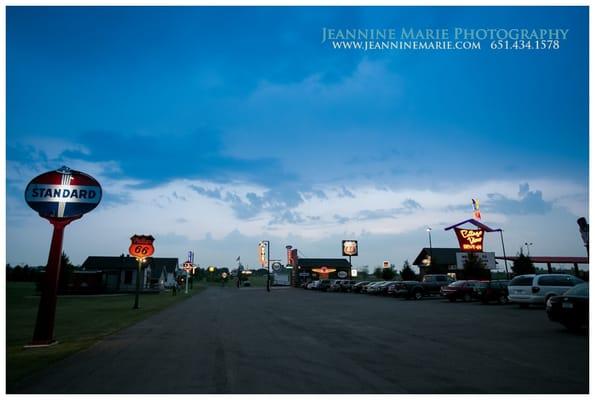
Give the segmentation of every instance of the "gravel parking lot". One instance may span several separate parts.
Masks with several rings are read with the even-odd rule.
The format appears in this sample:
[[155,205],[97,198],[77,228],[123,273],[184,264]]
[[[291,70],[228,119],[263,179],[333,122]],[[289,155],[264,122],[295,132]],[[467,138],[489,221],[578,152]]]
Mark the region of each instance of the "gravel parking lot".
[[562,326],[549,321],[543,309],[520,309],[513,305],[483,305],[479,303],[451,303],[439,298],[416,301],[345,293],[327,293],[288,288],[274,288],[269,294],[262,288],[210,288],[202,293],[122,332],[60,363],[19,390],[24,393],[588,393],[588,336],[567,332]]

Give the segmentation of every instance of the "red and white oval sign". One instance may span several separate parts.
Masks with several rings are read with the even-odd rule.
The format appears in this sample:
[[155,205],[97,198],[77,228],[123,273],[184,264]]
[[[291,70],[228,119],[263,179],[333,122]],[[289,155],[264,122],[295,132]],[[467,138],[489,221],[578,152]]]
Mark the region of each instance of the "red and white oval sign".
[[89,175],[78,171],[72,170],[67,167],[63,167],[57,170],[44,173],[31,180],[25,191],[25,200],[29,206],[45,218],[66,218],[79,217],[97,207],[102,197],[102,190],[98,181]]

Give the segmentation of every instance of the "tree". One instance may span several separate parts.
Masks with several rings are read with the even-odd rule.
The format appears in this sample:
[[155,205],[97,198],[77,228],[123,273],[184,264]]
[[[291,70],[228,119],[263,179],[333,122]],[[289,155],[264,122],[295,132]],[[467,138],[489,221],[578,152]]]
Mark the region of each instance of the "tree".
[[393,280],[396,275],[396,273],[392,264],[390,268],[382,268],[381,276],[383,280],[384,280],[388,281]]
[[71,262],[69,258],[65,252],[62,252],[60,264],[59,285],[59,291],[64,291],[68,286],[70,282],[72,274],[75,270],[75,266]]
[[415,280],[416,276],[415,272],[414,272],[410,266],[410,265],[407,259],[403,264],[403,268],[400,272],[401,278],[404,280]]
[[467,253],[467,259],[464,264],[463,269],[463,274],[465,279],[489,279],[490,275],[490,270],[486,269],[484,264],[480,257],[473,253]]
[[521,249],[517,259],[513,263],[512,270],[514,275],[533,274],[535,273],[535,267],[533,263],[529,257],[524,255],[522,249]]
[[374,270],[373,274],[376,278],[380,279],[382,276],[382,268],[378,267],[377,266]]

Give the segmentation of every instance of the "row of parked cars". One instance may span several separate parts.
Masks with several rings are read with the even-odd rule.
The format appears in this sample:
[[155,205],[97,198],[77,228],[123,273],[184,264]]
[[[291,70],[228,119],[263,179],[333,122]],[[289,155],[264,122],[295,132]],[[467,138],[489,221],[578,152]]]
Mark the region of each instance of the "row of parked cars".
[[398,297],[418,300],[428,296],[441,296],[452,302],[459,300],[467,302],[478,300],[485,304],[492,302],[501,304],[514,303],[524,308],[534,305],[545,306],[548,317],[553,321],[561,323],[570,329],[578,329],[588,326],[588,283],[572,275],[564,274],[521,275],[509,280],[493,280],[489,281],[469,280],[453,280],[448,275],[424,275],[421,281],[383,281],[323,280],[314,281],[304,284],[303,288],[315,290],[360,293]]

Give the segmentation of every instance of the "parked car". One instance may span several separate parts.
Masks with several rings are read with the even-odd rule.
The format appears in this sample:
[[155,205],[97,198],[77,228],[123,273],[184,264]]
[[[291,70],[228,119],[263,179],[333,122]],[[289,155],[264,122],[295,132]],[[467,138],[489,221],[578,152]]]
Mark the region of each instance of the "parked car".
[[361,293],[362,289],[368,284],[371,282],[369,281],[361,281],[356,283],[351,287],[351,291],[355,293]]
[[476,280],[460,280],[451,283],[445,286],[442,286],[440,290],[440,294],[452,302],[457,301],[455,300],[460,299],[466,302],[469,302],[473,300],[473,296],[474,290],[480,282]]
[[314,280],[316,281],[312,281],[307,285],[307,289],[313,290],[317,290],[319,285],[320,285],[320,280]]
[[384,282],[385,281],[374,281],[372,282],[371,282],[362,289],[362,293],[371,294],[376,292],[376,287]]
[[508,297],[511,302],[517,303],[521,307],[527,307],[534,304],[543,306],[550,297],[561,295],[570,288],[584,281],[574,276],[567,274],[542,274],[540,275],[531,274],[527,275],[521,275],[512,279],[508,287],[509,295]]
[[475,287],[474,291],[473,296],[484,304],[488,303],[491,301],[496,301],[500,304],[504,304],[508,303],[508,285],[510,281],[506,280],[492,280],[494,281],[481,282]]
[[356,281],[354,280],[343,280],[341,286],[341,291],[346,292],[350,292],[355,284],[356,284]]
[[341,291],[343,280],[335,279],[337,280],[332,280],[328,288],[328,291]]
[[588,283],[580,283],[566,291],[563,295],[550,297],[546,304],[546,310],[549,320],[560,323],[570,330],[576,330],[588,327],[589,307],[589,292]]
[[331,284],[331,281],[328,279],[321,279],[317,289],[323,291],[327,291],[329,288]]
[[380,285],[378,292],[378,294],[385,296],[389,294],[388,291],[396,285],[397,281],[386,281],[384,284]]
[[403,281],[397,284],[395,294],[400,297],[411,298],[418,300],[425,296],[438,295],[442,286],[445,286],[453,282],[453,279],[444,274],[433,274],[431,275],[425,275],[421,282],[415,281]]

